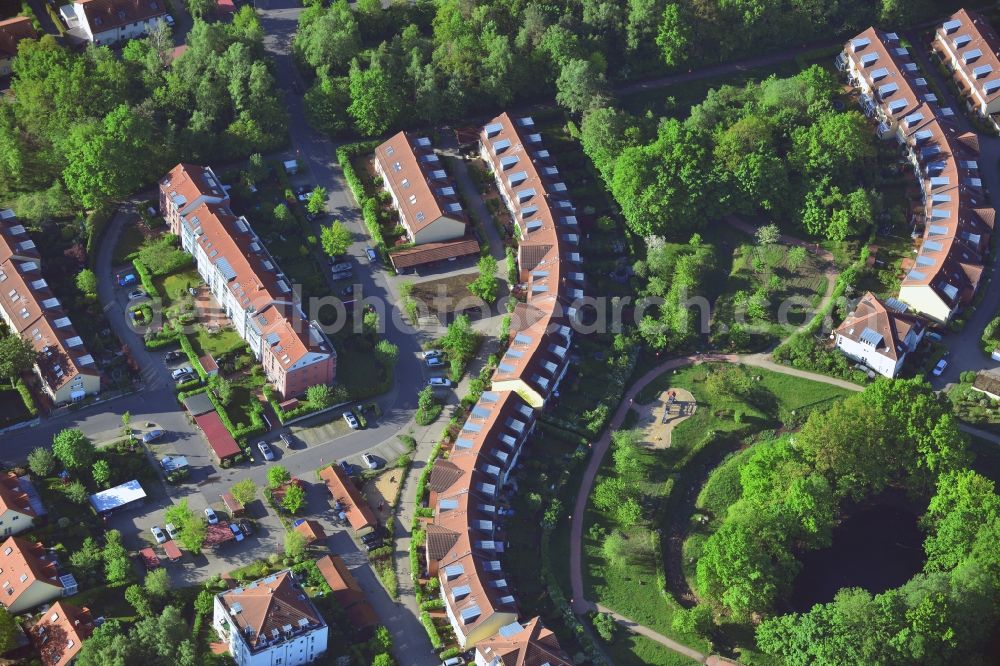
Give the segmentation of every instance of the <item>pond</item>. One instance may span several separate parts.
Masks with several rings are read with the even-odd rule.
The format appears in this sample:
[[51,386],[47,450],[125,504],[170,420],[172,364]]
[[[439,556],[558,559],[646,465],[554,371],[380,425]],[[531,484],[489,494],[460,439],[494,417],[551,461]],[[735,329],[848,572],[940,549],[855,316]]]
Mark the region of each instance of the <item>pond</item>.
[[924,561],[923,534],[917,524],[918,512],[900,496],[882,497],[876,502],[857,509],[834,530],[831,547],[802,554],[799,559],[803,566],[795,581],[790,601],[791,609],[797,612],[807,612],[814,604],[832,601],[838,589],[849,587],[860,587],[874,594],[900,586],[921,570]]

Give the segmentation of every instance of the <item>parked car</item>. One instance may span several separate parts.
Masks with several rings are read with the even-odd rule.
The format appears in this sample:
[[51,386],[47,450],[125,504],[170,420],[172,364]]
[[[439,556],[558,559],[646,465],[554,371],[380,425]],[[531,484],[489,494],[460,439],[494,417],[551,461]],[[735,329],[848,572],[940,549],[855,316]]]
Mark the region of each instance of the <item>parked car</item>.
[[930,331],[925,334],[927,338],[934,342],[938,342],[942,340],[942,335],[934,331]]
[[362,456],[362,460],[368,468],[373,470],[379,468],[379,462],[372,455],[368,453],[364,453]]
[[163,359],[167,362],[170,362],[180,360],[186,356],[183,352],[177,350],[173,350],[166,353]]
[[245,536],[252,536],[253,532],[252,528],[249,522],[244,520],[239,522],[238,526]]
[[211,507],[207,507],[204,511],[208,524],[216,524],[220,521],[215,511]]
[[379,539],[380,540],[372,541],[373,542],[363,544],[365,548],[366,552],[371,552],[383,546],[383,542]]
[[184,373],[174,378],[177,384],[182,384],[195,379],[194,375],[190,373]]
[[142,434],[142,441],[145,445],[156,441],[162,438],[166,434],[164,430],[159,429],[155,429]]
[[279,436],[281,440],[285,445],[286,447],[291,448],[293,447],[293,442],[290,435],[282,432]]
[[148,297],[147,296],[146,292],[142,289],[136,289],[129,292],[128,297],[129,301]]
[[452,657],[442,662],[442,666],[462,666],[465,664],[465,660],[459,657]]
[[354,285],[348,285],[340,290],[340,295],[343,297],[351,296],[354,291]]
[[166,531],[170,539],[176,539],[180,531],[171,523],[167,523],[165,526]]
[[155,539],[158,544],[166,543],[167,539],[160,527],[156,526],[152,526],[151,531]]
[[230,531],[234,534],[236,542],[240,542],[244,539],[244,535],[241,530],[239,526],[235,524],[229,524]]
[[117,280],[119,287],[126,287],[136,283],[137,279],[134,273],[128,273],[124,274],[117,274]]
[[261,454],[266,461],[273,461],[275,458],[274,454],[267,442],[262,441],[258,442],[257,446],[261,453]]
[[351,475],[353,471],[353,466],[347,460],[342,460],[339,464],[346,475]]
[[376,251],[372,248],[366,246],[365,251],[369,262],[376,262],[378,257]]
[[353,270],[353,264],[349,261],[344,261],[342,262],[336,262],[332,264],[330,269],[332,273],[348,272]]
[[453,383],[450,379],[442,377],[431,377],[428,381],[428,385],[432,387],[439,388],[449,388],[453,386]]
[[168,14],[164,16],[166,24],[170,27],[173,28],[175,24],[175,19],[169,14]]
[[382,540],[382,536],[378,531],[373,531],[361,537],[362,543],[368,543]]
[[932,371],[933,376],[941,376],[945,370],[948,364],[947,360],[941,358],[938,362]]
[[184,366],[173,370],[171,373],[172,378],[176,380],[181,376],[187,374],[193,374],[193,371],[191,367]]
[[428,367],[441,367],[445,365],[444,360],[440,355],[436,356],[425,357],[425,362]]
[[350,411],[343,412],[343,417],[351,429],[359,429],[360,425],[357,419],[354,414]]
[[423,352],[423,359],[438,358],[443,357],[443,353],[441,350],[434,349]]

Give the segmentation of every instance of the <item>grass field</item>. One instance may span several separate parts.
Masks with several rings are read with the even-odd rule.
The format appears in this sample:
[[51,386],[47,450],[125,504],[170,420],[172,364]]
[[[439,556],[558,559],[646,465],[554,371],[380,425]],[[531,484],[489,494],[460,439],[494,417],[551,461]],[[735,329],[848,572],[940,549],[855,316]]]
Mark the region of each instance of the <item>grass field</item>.
[[215,333],[210,333],[202,326],[197,326],[191,343],[199,357],[209,353],[216,359],[225,354],[243,349],[247,345],[234,329],[223,329]]
[[[665,390],[673,387],[690,389],[698,401],[698,411],[675,428],[671,450],[647,450],[642,459],[646,481],[641,489],[645,498],[643,524],[629,530],[626,535],[632,545],[632,555],[624,561],[607,561],[602,549],[604,535],[615,529],[614,521],[592,504],[588,505],[584,534],[584,569],[586,596],[632,619],[704,652],[709,644],[701,637],[680,635],[671,626],[673,615],[681,607],[672,594],[658,589],[657,566],[671,574],[671,567],[686,566],[687,558],[681,555],[671,556],[671,535],[681,539],[688,533],[688,523],[697,491],[702,488],[700,499],[722,510],[738,495],[738,467],[741,453],[722,466],[710,485],[701,486],[726,455],[739,450],[745,437],[793,421],[798,423],[810,409],[830,404],[848,393],[843,389],[754,368],[747,369],[759,380],[761,398],[751,405],[732,400],[709,400],[702,386],[713,366],[702,365],[680,369],[662,376],[638,395],[637,402],[646,404]],[[740,627],[734,627],[720,638],[723,644],[750,648]],[[597,480],[612,473],[614,463],[608,455]],[[662,551],[656,551],[653,540],[654,528],[662,534]],[[735,413],[741,414],[740,423],[733,419]],[[657,663],[637,661],[623,663]]]
[[604,650],[616,666],[688,666],[699,662],[671,650],[657,642],[642,636],[628,633],[623,630],[612,644],[604,644]]
[[161,296],[164,300],[164,306],[168,307],[173,304],[180,298],[187,295],[187,288],[200,286],[204,282],[194,267],[166,276],[159,276],[154,278],[154,283],[159,291]]

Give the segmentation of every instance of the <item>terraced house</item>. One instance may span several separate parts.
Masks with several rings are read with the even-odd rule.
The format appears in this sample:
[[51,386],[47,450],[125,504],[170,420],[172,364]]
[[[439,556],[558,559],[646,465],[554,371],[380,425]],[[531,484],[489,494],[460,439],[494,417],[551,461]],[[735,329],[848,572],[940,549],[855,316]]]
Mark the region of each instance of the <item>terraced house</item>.
[[508,664],[569,664],[553,635],[543,628],[538,617],[521,622],[515,595],[503,572],[505,494],[509,479],[535,427],[537,411],[555,394],[568,369],[575,301],[584,295],[576,216],[556,168],[529,118],[514,119],[504,113],[484,127],[480,136],[480,152],[493,171],[519,233],[519,291],[526,299],[514,310],[511,326],[512,340],[493,374],[490,390],[484,391],[459,431],[449,457],[436,460],[428,482],[433,521],[427,525],[425,553],[429,575],[437,576],[445,609],[460,646],[477,648],[476,663],[497,666]]
[[987,206],[978,163],[979,153],[978,138],[972,132],[962,132],[954,120],[954,109],[939,106],[934,95],[926,91],[926,82],[895,34],[870,28],[848,42],[836,63],[861,92],[861,103],[866,113],[879,121],[878,132],[885,138],[894,137],[904,148],[920,185],[923,206],[915,221],[922,236],[914,259],[907,261],[898,299],[915,312],[939,323],[948,322],[959,309],[970,303],[979,286],[995,220],[995,211]]
[[936,29],[932,46],[941,61],[952,74],[953,79],[969,108],[985,118],[1000,111],[1000,42],[1000,38],[990,24],[978,13],[968,11],[962,8]]
[[49,287],[41,272],[41,256],[23,225],[19,224],[13,210],[0,210],[0,315],[12,333],[30,341],[38,355],[34,370],[40,381],[40,386],[55,404],[79,401],[100,391],[101,377],[94,360],[87,350],[82,339],[76,332],[68,315]]
[[246,341],[261,364],[270,383],[285,398],[302,394],[310,385],[333,383],[336,371],[336,350],[316,322],[308,320],[290,282],[254,231],[245,217],[235,215],[229,207],[228,197],[215,175],[208,168],[179,164],[160,183],[161,209],[171,228],[179,233],[182,248],[195,257],[197,270],[241,337]]
[[8,76],[11,72],[11,64],[13,59],[17,54],[18,44],[25,39],[35,39],[37,35],[30,18],[25,16],[19,16],[0,21],[0,76]]

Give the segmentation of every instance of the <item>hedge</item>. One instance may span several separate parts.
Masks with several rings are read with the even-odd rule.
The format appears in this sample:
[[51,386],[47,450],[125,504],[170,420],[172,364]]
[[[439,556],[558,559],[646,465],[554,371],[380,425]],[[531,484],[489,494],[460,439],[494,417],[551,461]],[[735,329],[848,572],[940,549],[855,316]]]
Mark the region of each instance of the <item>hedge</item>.
[[543,576],[546,583],[548,595],[560,613],[565,624],[573,633],[589,659],[590,663],[597,665],[607,665],[607,661],[603,657],[599,647],[575,614],[566,599],[559,582],[552,570],[550,559],[550,532],[546,530],[542,533],[541,546],[541,560]]
[[442,640],[432,619],[428,611],[421,611],[420,616],[420,620],[426,631],[432,645],[435,650],[440,649],[442,645]]
[[25,407],[32,418],[38,416],[38,410],[33,397],[28,387],[23,378],[18,378],[14,386],[20,395]]
[[386,248],[378,218],[379,202],[374,198],[368,196],[361,180],[354,168],[352,161],[353,157],[373,151],[378,144],[378,141],[367,141],[342,146],[337,149],[337,158],[347,183],[358,205],[361,209],[365,224],[376,250],[385,258]]
[[208,375],[195,352],[188,336],[180,333],[177,337],[181,347],[188,357],[191,366],[203,381],[207,380]]
[[95,264],[97,255],[96,246],[109,220],[114,209],[110,205],[106,205],[92,211],[85,219],[85,228],[87,236],[86,245],[86,249],[89,265],[93,268]]
[[201,379],[190,379],[192,380],[175,385],[175,390],[179,393],[188,391],[192,389],[201,385]]
[[143,288],[150,297],[159,296],[158,292],[152,280],[151,275],[147,267],[136,257],[132,262]]

